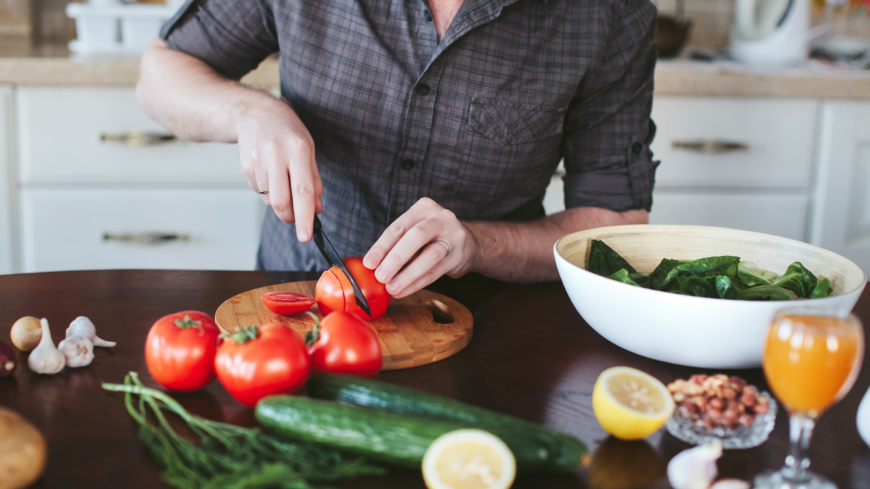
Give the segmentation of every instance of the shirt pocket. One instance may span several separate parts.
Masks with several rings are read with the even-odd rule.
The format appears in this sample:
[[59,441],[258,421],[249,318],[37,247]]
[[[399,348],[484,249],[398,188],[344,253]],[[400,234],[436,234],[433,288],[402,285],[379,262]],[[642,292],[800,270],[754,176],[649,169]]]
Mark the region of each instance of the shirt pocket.
[[471,100],[469,115],[469,125],[474,132],[481,134],[502,145],[508,145],[531,142],[559,135],[563,132],[563,125],[566,109],[562,107],[508,102],[490,98],[476,97]]

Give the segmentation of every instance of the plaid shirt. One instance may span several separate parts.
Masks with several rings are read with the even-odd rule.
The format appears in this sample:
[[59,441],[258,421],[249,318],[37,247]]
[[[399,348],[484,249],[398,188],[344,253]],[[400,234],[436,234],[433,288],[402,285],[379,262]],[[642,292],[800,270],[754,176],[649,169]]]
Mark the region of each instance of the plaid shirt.
[[[542,196],[561,158],[565,164],[565,207],[592,206],[621,211],[650,207],[655,167],[649,147],[656,128],[650,120],[655,59],[654,34],[655,7],[647,0],[465,0],[439,44],[426,0],[190,0],[160,33],[170,47],[203,60],[223,76],[238,80],[274,52],[280,52],[281,93],[308,128],[315,143],[317,163],[324,185],[322,222],[329,237],[342,256],[363,256],[388,225],[423,197],[429,197],[464,220],[526,220],[543,217]],[[266,212],[257,266],[271,270],[314,270],[328,268],[313,243],[298,243],[294,227]]]

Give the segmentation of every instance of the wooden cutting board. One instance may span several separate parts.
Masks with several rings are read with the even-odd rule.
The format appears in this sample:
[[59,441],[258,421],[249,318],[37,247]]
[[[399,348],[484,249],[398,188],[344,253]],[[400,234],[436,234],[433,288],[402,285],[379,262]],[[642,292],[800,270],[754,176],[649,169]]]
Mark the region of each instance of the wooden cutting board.
[[[392,299],[386,315],[368,322],[377,331],[384,357],[382,370],[394,370],[429,364],[448,357],[458,352],[471,341],[473,326],[472,313],[457,301],[433,292],[422,290],[402,299]],[[303,335],[315,325],[313,319],[305,313],[288,316],[275,315],[265,307],[261,299],[262,294],[272,291],[292,291],[315,297],[315,280],[274,285],[248,291],[233,297],[222,304],[215,313],[215,320],[224,331],[232,333],[244,326],[280,323],[287,325]],[[316,304],[310,311],[321,317],[320,308]]]

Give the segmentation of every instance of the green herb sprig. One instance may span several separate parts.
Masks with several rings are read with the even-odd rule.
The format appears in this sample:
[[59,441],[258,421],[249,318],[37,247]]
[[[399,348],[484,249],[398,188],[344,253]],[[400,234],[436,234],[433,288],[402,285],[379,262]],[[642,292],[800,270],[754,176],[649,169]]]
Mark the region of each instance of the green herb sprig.
[[[320,486],[312,486],[308,481],[320,481],[385,474],[386,470],[361,457],[346,454],[318,444],[282,440],[266,434],[257,429],[245,428],[209,420],[190,414],[176,401],[164,393],[144,386],[134,371],[125,376],[124,384],[102,384],[103,389],[125,393],[125,405],[131,417],[140,425],[139,438],[164,470],[163,479],[166,483],[180,489],[200,489],[223,488],[232,489],[255,488],[312,489]],[[189,441],[174,430],[165,416],[165,411],[179,416],[199,440],[198,445]],[[149,422],[149,411],[156,422]],[[138,402],[134,402],[133,396],[138,396]]]

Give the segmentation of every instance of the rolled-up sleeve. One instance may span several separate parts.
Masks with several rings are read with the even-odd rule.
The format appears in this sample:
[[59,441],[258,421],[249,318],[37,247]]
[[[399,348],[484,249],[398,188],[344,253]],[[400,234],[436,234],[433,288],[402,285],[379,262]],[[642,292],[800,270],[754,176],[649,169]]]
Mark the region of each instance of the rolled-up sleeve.
[[238,80],[258,66],[265,58],[279,50],[274,18],[269,3],[265,0],[188,0],[170,20],[161,28],[160,37],[167,42],[168,47],[198,58],[229,79]]
[[620,2],[621,7],[613,9],[606,45],[595,68],[588,73],[580,84],[566,116],[562,151],[566,173],[564,177],[565,201],[566,208],[586,206],[600,207],[620,212],[636,209],[651,209],[655,170],[659,162],[654,162],[649,147],[655,133],[655,126],[650,118],[653,92],[653,80],[656,57],[654,41],[656,8],[647,0]]

